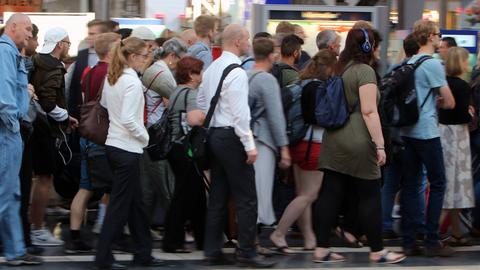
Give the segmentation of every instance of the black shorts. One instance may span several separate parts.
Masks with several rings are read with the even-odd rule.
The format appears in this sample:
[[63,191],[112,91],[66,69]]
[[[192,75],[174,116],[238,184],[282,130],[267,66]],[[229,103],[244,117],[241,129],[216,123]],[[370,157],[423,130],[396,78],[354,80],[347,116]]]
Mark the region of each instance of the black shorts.
[[32,146],[33,168],[34,174],[39,175],[51,175],[55,173],[56,169],[56,150],[55,143],[56,139],[52,136],[50,131],[48,127],[37,125],[36,126],[34,122],[34,130],[32,136]]

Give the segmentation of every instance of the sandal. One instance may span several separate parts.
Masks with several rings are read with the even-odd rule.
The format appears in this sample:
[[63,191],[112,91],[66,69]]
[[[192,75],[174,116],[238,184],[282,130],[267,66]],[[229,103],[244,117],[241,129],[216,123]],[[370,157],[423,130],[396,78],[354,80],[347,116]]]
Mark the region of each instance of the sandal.
[[381,255],[379,259],[375,260],[370,259],[370,262],[374,263],[383,264],[394,264],[399,263],[405,259],[406,257],[405,255],[399,256],[399,257],[395,259],[389,258],[390,255],[397,254],[397,253],[386,250],[382,251],[383,254]]
[[278,254],[283,255],[295,255],[296,253],[295,251],[291,249],[287,246],[274,246],[271,250]]
[[471,240],[464,236],[457,237],[453,235],[451,235],[450,239],[447,240],[448,245],[453,247],[466,246],[472,246]]
[[[362,242],[355,238],[355,240],[349,240],[344,229],[340,227],[339,226],[340,231],[337,229],[335,229],[335,234],[348,246],[346,247],[357,248],[361,248],[364,246]],[[356,236],[351,235],[354,237]]]
[[[346,258],[336,253],[331,252],[333,251],[328,251],[328,252],[325,256],[320,258],[315,256],[314,254],[312,261],[312,262],[317,263],[334,263],[345,262],[346,260]],[[332,255],[336,255],[338,256],[336,259],[332,257]]]
[[273,251],[267,248],[263,247],[259,244],[257,242],[256,247],[257,254],[261,255],[265,257],[270,257],[274,255]]

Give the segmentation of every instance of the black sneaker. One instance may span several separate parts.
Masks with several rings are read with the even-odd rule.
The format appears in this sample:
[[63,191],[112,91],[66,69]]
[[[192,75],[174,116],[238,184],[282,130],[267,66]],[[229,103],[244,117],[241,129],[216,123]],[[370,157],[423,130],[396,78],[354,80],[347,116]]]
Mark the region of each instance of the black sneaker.
[[43,254],[44,248],[37,246],[31,245],[33,246],[28,246],[27,249],[27,253],[31,254],[32,255],[40,255],[42,252]]
[[66,246],[64,251],[67,255],[68,254],[89,253],[93,251],[92,247],[91,247],[81,240],[76,240],[72,241],[69,241]]
[[27,254],[18,257],[11,260],[7,260],[7,264],[11,266],[30,265],[39,265],[43,263],[43,259],[39,257],[31,255],[27,253]]
[[448,245],[440,244],[439,245],[432,247],[426,247],[425,250],[425,255],[428,257],[450,257],[454,256],[455,252],[455,250],[449,246]]
[[418,246],[416,245],[410,248],[403,248],[403,251],[406,256],[411,257],[416,256],[420,256],[424,255],[424,250]]
[[387,230],[389,231],[384,231],[382,234],[382,238],[385,240],[394,240],[399,239],[399,235],[392,230]]
[[239,265],[240,266],[244,267],[261,268],[270,268],[274,266],[277,262],[262,259],[258,256],[251,258],[242,257],[240,256],[236,256],[236,259]]

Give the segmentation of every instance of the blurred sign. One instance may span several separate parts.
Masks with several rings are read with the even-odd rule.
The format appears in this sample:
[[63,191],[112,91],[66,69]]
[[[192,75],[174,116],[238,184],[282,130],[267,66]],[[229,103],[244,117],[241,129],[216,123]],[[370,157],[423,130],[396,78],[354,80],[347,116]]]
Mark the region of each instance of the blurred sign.
[[442,36],[443,37],[453,37],[457,43],[458,46],[467,49],[470,53],[475,54],[477,53],[478,49],[478,31],[474,30],[441,30]]
[[0,13],[7,12],[37,12],[42,10],[42,0],[0,0]]

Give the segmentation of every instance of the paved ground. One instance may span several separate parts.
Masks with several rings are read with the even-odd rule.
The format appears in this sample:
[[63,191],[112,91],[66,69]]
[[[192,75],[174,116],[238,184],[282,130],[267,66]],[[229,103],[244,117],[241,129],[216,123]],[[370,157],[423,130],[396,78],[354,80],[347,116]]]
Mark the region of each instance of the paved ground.
[[[401,264],[392,266],[372,264],[368,263],[368,248],[362,248],[358,249],[352,248],[335,247],[334,251],[340,252],[349,258],[347,262],[336,264],[318,264],[311,262],[312,253],[301,251],[301,240],[298,236],[292,235],[288,239],[291,246],[300,253],[292,256],[275,256],[270,259],[279,262],[274,269],[312,269],[316,268],[327,269],[355,269],[355,270],[376,268],[383,269],[406,269],[410,270],[423,269],[427,270],[434,269],[463,270],[480,270],[480,242],[477,238],[474,246],[457,248],[457,256],[450,258],[435,258],[413,257],[408,258]],[[46,262],[44,265],[35,267],[17,267],[13,269],[22,270],[32,269],[41,270],[66,270],[91,269],[94,254],[78,255],[64,255],[62,247],[51,247],[45,249],[42,255]],[[241,269],[237,266],[208,267],[202,263],[202,253],[198,251],[188,254],[168,254],[161,251],[161,242],[155,242],[154,256],[166,260],[168,265],[158,269]],[[125,252],[118,251],[115,255],[116,259],[126,264],[131,260],[132,256]],[[261,242],[266,246],[272,246],[266,238],[271,230],[266,229],[262,233]],[[399,241],[390,241],[386,243],[389,249],[399,251]],[[87,231],[83,233],[87,235],[93,244],[96,240],[96,236]],[[225,253],[229,254],[233,261],[233,248],[225,248]],[[62,235],[67,238],[65,231],[67,225],[62,225]],[[7,267],[3,265],[3,258],[0,258],[0,269],[6,269]],[[334,241],[336,246],[340,245],[339,241]],[[123,240],[128,244],[128,239]],[[132,267],[131,269],[142,269]]]
[[[480,270],[480,239],[473,239],[474,246],[457,248],[457,256],[450,258],[438,258],[410,257],[401,264],[392,266],[372,264],[368,263],[368,248],[343,248],[341,242],[333,239],[334,251],[340,252],[347,257],[348,261],[344,263],[334,264],[318,264],[311,262],[312,253],[301,251],[302,241],[298,234],[292,233],[288,238],[289,245],[300,253],[293,256],[275,256],[271,259],[278,262],[275,269],[313,269],[317,268],[326,269],[353,269],[357,270],[366,269],[394,269],[423,270],[437,269],[454,270]],[[94,254],[78,255],[65,255],[62,247],[50,247],[45,249],[42,255],[46,262],[43,266],[31,267],[20,267],[10,268],[4,265],[4,260],[0,256],[0,269],[8,269],[25,270],[29,269],[42,270],[68,270],[91,269]],[[154,245],[154,256],[168,261],[168,265],[157,269],[241,269],[237,266],[208,267],[202,263],[202,253],[198,251],[188,254],[166,254],[161,251],[161,241],[156,241]],[[68,217],[50,217],[48,221],[56,236],[68,241]],[[125,248],[116,248],[124,250],[116,253],[116,259],[127,265],[133,256],[125,252],[129,250],[129,237],[124,237],[120,246]],[[92,246],[95,246],[97,236],[89,231],[93,218],[89,218],[88,226],[82,233],[88,240]],[[272,229],[263,229],[260,238],[262,245],[270,248],[271,244],[268,238]],[[386,246],[393,251],[400,251],[400,240],[385,242]],[[233,248],[228,247],[224,251],[233,258]],[[131,267],[130,269],[143,269]]]

